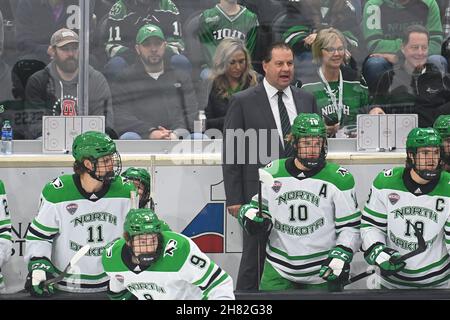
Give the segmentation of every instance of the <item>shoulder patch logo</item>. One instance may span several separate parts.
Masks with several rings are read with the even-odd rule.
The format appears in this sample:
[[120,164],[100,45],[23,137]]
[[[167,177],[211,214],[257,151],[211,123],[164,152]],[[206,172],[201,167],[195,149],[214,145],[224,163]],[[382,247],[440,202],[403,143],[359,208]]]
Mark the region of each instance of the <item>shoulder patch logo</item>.
[[277,193],[279,192],[282,186],[282,183],[280,181],[276,180],[275,180],[272,187],[273,191]]
[[396,193],[390,193],[388,196],[388,198],[391,204],[394,205],[400,200],[400,196]]
[[63,187],[63,184],[61,180],[59,179],[61,178],[55,178],[51,183],[54,187],[55,189],[59,189]]
[[75,203],[71,203],[66,206],[67,211],[72,215],[77,211],[78,207],[79,206]]
[[342,167],[341,167],[335,172],[340,174],[344,177],[348,174],[350,174],[348,170]]
[[392,169],[387,169],[389,170],[384,170],[384,176],[386,177],[390,177],[394,174],[393,173]]
[[124,276],[119,274],[117,275],[115,275],[116,280],[121,283],[124,283]]
[[164,251],[164,257],[168,255],[172,257],[173,257],[175,249],[176,251],[177,249],[177,241],[173,239],[171,239],[167,244]]

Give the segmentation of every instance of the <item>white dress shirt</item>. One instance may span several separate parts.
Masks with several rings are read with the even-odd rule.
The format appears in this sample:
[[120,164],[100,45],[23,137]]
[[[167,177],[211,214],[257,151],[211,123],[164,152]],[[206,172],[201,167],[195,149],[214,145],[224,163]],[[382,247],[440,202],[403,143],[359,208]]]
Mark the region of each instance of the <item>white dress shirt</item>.
[[[282,130],[280,117],[278,105],[278,96],[277,94],[279,90],[274,87],[264,78],[263,83],[270,105],[275,121],[278,131],[281,140],[284,147],[284,143]],[[286,108],[289,118],[291,126],[294,120],[297,115],[297,111],[290,86],[289,86],[283,90],[282,98]]]

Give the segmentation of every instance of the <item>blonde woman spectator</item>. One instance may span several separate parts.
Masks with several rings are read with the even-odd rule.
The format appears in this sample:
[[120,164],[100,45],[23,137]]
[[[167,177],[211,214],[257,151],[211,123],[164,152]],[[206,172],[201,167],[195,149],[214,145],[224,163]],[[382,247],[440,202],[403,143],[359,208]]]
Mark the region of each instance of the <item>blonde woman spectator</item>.
[[[349,68],[344,66],[347,48],[344,35],[338,30],[333,28],[328,28],[320,30],[312,45],[313,61],[319,66],[312,81],[303,85],[302,89],[311,93],[315,96],[319,110],[326,124],[328,136],[333,138],[339,130],[346,126],[354,126],[356,122],[356,115],[362,111],[361,108],[368,106],[368,90],[363,80],[358,78],[356,72]],[[352,136],[353,132],[346,132],[348,136]]]
[[258,82],[257,78],[258,74],[254,71],[252,67],[250,55],[243,42],[238,39],[229,38],[222,40],[217,49],[213,61],[213,68],[211,76],[212,83],[207,106],[205,110],[207,118],[206,124],[208,129],[212,128],[222,130],[224,122],[224,118],[228,109],[228,104],[232,94],[256,85]]

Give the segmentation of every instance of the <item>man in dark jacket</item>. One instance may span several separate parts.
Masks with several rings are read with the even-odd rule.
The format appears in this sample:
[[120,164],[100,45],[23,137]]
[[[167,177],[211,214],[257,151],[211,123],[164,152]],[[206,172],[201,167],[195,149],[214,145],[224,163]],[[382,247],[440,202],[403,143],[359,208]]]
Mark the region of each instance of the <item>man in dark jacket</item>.
[[[79,48],[78,50],[79,40],[78,36],[74,31],[64,28],[55,32],[51,38],[48,51],[53,61],[42,70],[38,71],[30,77],[27,83],[25,91],[25,108],[28,110],[42,110],[41,115],[54,115],[71,116],[84,115],[82,108],[78,104],[79,85],[78,76],[79,65],[78,60]],[[90,67],[89,70],[89,88],[88,115],[104,115],[107,129],[113,127],[112,102],[110,89],[106,80],[101,73]],[[36,121],[30,126],[27,138],[35,139],[42,135],[41,121]]]
[[125,70],[113,84],[113,102],[118,132],[122,139],[175,139],[181,135],[185,135],[186,129],[192,131],[194,118],[198,108],[198,104],[190,77],[187,73],[172,69],[166,59],[166,40],[161,28],[155,25],[149,24],[140,28],[136,37],[136,44],[135,49],[138,55],[137,61]]

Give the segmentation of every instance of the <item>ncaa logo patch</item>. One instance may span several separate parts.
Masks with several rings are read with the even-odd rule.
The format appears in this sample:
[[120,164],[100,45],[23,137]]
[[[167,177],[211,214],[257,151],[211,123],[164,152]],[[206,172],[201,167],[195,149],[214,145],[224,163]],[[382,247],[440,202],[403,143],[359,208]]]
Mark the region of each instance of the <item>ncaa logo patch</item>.
[[276,180],[277,181],[274,181],[272,188],[274,191],[274,192],[278,193],[280,190],[282,186],[282,183],[280,181]]
[[392,193],[388,195],[388,198],[391,204],[394,205],[397,203],[400,198],[400,196],[396,193]]
[[124,283],[124,276],[120,275],[115,275],[116,280],[120,282],[120,283]]
[[77,211],[78,207],[78,205],[74,203],[70,203],[72,204],[68,204],[66,207],[67,211],[72,215]]

